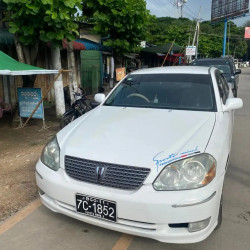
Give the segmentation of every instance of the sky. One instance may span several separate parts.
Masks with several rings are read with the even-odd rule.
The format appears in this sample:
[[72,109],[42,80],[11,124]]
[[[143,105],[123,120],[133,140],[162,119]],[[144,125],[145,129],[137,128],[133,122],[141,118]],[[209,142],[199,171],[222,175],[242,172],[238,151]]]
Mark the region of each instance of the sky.
[[[147,9],[149,9],[151,13],[152,14],[158,16],[156,17],[161,17],[170,16],[176,18],[180,17],[180,8],[179,11],[175,5],[174,7],[174,3],[177,1],[175,0],[146,0],[147,4]],[[187,2],[184,7],[183,10],[184,17],[186,17],[190,19],[194,19],[198,17],[198,15],[200,7],[201,7],[201,15],[202,21],[205,20],[210,20],[211,18],[211,4],[212,0],[187,0]],[[250,14],[247,14],[246,17],[243,17],[235,19],[234,22],[238,25],[243,25],[246,21],[250,20]]]

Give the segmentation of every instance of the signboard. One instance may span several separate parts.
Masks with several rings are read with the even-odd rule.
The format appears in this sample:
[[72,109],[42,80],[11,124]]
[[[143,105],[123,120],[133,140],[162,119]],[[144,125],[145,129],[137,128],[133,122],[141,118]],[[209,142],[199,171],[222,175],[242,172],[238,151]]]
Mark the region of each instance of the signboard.
[[192,56],[196,55],[196,46],[187,46],[186,49],[186,55],[188,56]]
[[[42,95],[41,90],[40,88],[17,88],[19,107],[20,117],[23,117],[28,118],[31,114],[40,100],[42,99]],[[35,113],[33,114],[32,118],[43,119],[44,117],[43,101],[39,106]]]
[[213,22],[221,21],[226,19],[235,17],[240,16],[244,14],[249,12],[249,0],[212,0],[211,20]]
[[250,39],[250,27],[245,27],[245,33],[244,38],[246,39]]
[[142,41],[140,45],[142,48],[146,48],[146,41]]
[[123,79],[126,75],[126,69],[124,68],[117,68],[116,71],[116,80],[119,81]]

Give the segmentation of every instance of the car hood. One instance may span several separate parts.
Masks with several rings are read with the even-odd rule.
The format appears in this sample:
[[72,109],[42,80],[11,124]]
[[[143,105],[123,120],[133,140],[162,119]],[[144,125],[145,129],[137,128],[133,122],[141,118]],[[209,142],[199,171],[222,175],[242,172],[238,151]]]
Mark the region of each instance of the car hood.
[[[205,112],[174,110],[139,108],[130,108],[101,106],[79,118],[57,134],[57,138],[61,151],[61,161],[64,162],[64,156],[67,155],[97,161],[133,166],[150,168],[152,174],[148,181],[156,176],[169,162],[184,158],[197,153],[204,152],[213,129],[215,121],[215,113],[211,112]],[[64,163],[60,165],[64,167]]]

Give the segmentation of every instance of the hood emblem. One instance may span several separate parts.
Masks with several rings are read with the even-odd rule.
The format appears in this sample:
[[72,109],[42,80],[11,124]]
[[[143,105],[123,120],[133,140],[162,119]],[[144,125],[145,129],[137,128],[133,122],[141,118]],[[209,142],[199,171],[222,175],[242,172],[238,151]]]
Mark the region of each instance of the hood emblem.
[[98,167],[100,166],[96,167],[96,171],[97,181],[101,181],[102,178],[104,173],[105,167]]

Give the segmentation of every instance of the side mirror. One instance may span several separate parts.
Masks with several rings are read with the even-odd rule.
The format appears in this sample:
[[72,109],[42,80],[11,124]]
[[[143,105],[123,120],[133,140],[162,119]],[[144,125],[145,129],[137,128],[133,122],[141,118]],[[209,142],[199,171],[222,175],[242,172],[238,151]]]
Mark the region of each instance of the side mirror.
[[225,105],[223,105],[223,112],[228,111],[239,109],[243,107],[243,103],[242,99],[238,98],[228,98]]
[[99,103],[99,104],[103,102],[105,100],[105,96],[106,95],[102,94],[99,93],[95,95],[94,98],[95,102]]
[[235,76],[237,74],[241,74],[241,69],[237,69],[235,73]]

